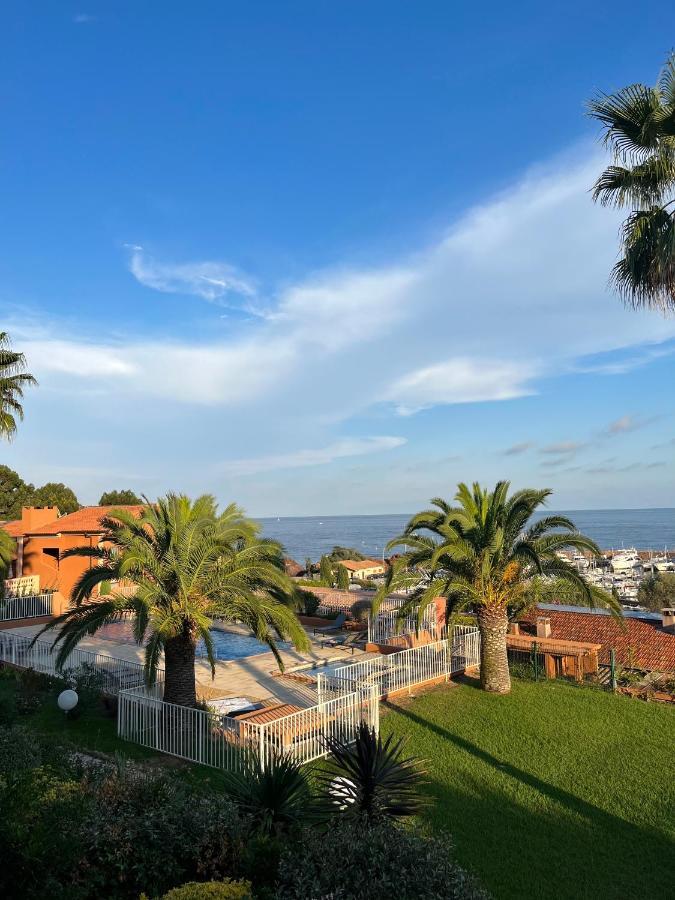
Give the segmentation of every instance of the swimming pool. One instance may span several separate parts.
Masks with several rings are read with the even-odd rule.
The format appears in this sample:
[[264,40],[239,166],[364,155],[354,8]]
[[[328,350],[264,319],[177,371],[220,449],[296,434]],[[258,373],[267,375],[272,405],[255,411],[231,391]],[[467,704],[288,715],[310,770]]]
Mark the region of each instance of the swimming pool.
[[[271,651],[269,645],[260,642],[255,636],[216,629],[212,629],[211,633],[213,641],[215,658],[221,660],[230,660],[239,659]],[[291,643],[287,641],[277,641],[276,646],[281,650],[291,649]],[[200,641],[197,647],[197,656],[206,657],[206,651],[203,642]]]

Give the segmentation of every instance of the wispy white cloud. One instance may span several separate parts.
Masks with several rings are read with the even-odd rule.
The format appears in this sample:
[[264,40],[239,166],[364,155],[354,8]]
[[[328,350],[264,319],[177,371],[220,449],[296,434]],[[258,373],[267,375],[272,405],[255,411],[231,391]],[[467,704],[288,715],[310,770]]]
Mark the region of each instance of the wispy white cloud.
[[578,441],[562,441],[545,446],[540,449],[540,453],[553,456],[564,456],[566,457],[574,454],[586,446],[586,443]]
[[638,430],[646,427],[656,421],[656,417],[652,416],[648,417],[638,416],[627,414],[610,423],[605,430],[604,434],[609,437],[613,437]]
[[520,455],[535,447],[535,443],[528,441],[515,444],[502,451],[503,456],[511,456]]
[[242,274],[233,266],[227,263],[214,261],[207,261],[183,263],[171,263],[161,262],[148,255],[141,246],[130,246],[129,269],[136,279],[145,286],[164,293],[193,295],[212,302],[223,302],[234,295],[243,298],[254,298],[256,291],[253,281]]
[[91,15],[86,13],[79,13],[74,15],[72,19],[75,24],[90,24],[96,21],[96,16]]
[[[130,334],[125,341],[78,338],[52,322],[52,335],[34,335],[22,346],[42,384],[74,395],[100,390],[97,408],[120,403],[139,416],[162,417],[173,425],[187,415],[201,424],[200,452],[214,464],[233,435],[247,437],[229,451],[241,463],[251,448],[279,446],[276,463],[315,444],[325,450],[340,444],[340,423],[354,418],[371,433],[415,428],[412,421],[382,426],[392,413],[409,415],[432,406],[502,401],[547,390],[547,379],[580,371],[588,360],[605,364],[607,353],[635,358],[669,352],[675,347],[675,319],[626,309],[607,288],[607,277],[616,257],[618,213],[593,206],[588,191],[604,161],[600,153],[587,148],[526,175],[509,190],[465,214],[434,241],[380,266],[342,267],[311,274],[278,288],[262,301],[251,278],[224,262],[162,263],[139,248],[130,249],[130,266],[139,282],[159,291],[193,296],[260,315],[246,326],[216,339],[161,338],[152,333]],[[537,455],[553,474],[574,461],[584,445],[597,446],[600,432]],[[354,508],[368,506],[365,494]]]
[[382,452],[400,447],[406,443],[405,438],[392,436],[377,436],[364,438],[344,439],[321,448],[303,449],[290,453],[234,460],[223,463],[219,468],[224,473],[231,476],[244,476],[279,470],[301,468],[325,465],[340,459]]
[[382,398],[394,402],[400,415],[410,415],[423,409],[439,405],[512,399],[533,393],[530,383],[537,373],[536,363],[520,364],[514,361],[503,361],[492,359],[472,359],[456,357],[445,362],[413,371],[396,380],[384,394]]

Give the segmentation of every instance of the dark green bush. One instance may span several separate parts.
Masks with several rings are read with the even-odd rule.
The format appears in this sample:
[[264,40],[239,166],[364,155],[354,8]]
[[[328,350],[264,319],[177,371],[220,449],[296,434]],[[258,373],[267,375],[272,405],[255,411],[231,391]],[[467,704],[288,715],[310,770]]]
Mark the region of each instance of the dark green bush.
[[16,719],[18,711],[17,712],[16,696],[14,691],[6,691],[0,691],[0,725],[7,727],[13,724]]
[[67,688],[75,690],[78,695],[78,704],[70,714],[76,712],[78,716],[99,707],[104,684],[104,677],[94,666],[88,663],[83,663],[76,667],[64,669],[55,685],[55,694]]
[[165,894],[163,900],[251,900],[252,896],[250,882],[227,880],[220,882],[215,881],[202,883],[191,882],[174,889]]
[[281,855],[276,900],[303,900],[326,897],[336,900],[466,900],[484,900],[487,896],[467,873],[452,860],[448,837],[431,837],[416,831],[389,824],[371,826],[347,818],[335,820],[327,834],[316,830],[307,830],[300,847],[289,848]]
[[17,727],[0,730],[0,843],[3,852],[0,870],[0,896],[57,900],[137,899],[143,890],[153,898],[186,881],[201,879],[219,880],[243,874],[243,856],[247,833],[246,825],[230,802],[221,796],[201,793],[174,775],[148,775],[94,761],[85,768],[49,745],[41,745],[32,732]]

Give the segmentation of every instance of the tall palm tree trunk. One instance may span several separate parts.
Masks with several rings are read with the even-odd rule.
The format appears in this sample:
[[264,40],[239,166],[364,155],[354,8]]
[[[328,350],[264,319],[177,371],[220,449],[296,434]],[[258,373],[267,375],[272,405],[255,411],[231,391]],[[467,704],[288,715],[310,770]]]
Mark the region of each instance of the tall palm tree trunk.
[[508,625],[508,618],[506,613],[502,608],[494,609],[483,607],[477,613],[478,625],[481,638],[481,654],[480,677],[481,685],[485,691],[500,693],[510,693],[511,683],[508,662],[506,642],[506,636]]
[[181,634],[166,641],[164,648],[165,676],[164,701],[170,703],[191,707],[196,707],[195,662],[196,641],[193,627],[186,625]]

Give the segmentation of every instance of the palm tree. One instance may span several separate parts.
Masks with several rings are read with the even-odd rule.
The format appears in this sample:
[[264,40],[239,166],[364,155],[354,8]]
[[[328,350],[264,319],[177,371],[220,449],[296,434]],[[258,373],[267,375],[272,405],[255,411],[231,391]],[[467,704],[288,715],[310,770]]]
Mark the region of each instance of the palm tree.
[[506,693],[511,689],[505,638],[509,619],[532,603],[528,589],[530,581],[537,576],[552,576],[570,582],[589,605],[613,604],[608,595],[590,585],[571,563],[558,555],[558,551],[569,548],[599,555],[600,551],[594,542],[577,531],[572,521],[562,515],[549,515],[531,524],[532,516],[551,494],[550,490],[523,489],[509,496],[510,483],[502,480],[491,492],[474,482],[472,489],[461,483],[455,496],[456,506],[438,498],[431,501],[435,508],[421,512],[411,518],[403,534],[390,542],[387,549],[406,544],[406,552],[394,561],[383,587],[376,598],[375,611],[390,590],[405,587],[413,590],[400,612],[402,618],[416,610],[420,624],[425,610],[438,596],[446,599],[446,621],[451,621],[453,614],[467,610],[475,611],[481,636],[481,684],[486,691]]
[[595,184],[593,198],[603,204],[633,209],[622,227],[622,256],[613,269],[611,279],[623,297],[635,307],[648,307],[672,311],[675,307],[675,213],[671,207],[675,202],[675,55],[671,55],[661,73],[657,85],[632,84],[611,95],[601,94],[589,103],[590,115],[600,121],[604,130],[604,142],[613,152],[613,164],[606,168]]
[[[130,510],[116,509],[101,521],[106,532],[99,546],[71,548],[64,556],[90,557],[93,565],[82,574],[71,593],[74,606],[46,627],[59,627],[57,666],[61,666],[81,639],[131,612],[135,638],[140,643],[145,641],[145,673],[148,684],[154,683],[160,658],[164,654],[165,679],[164,700],[189,707],[196,705],[195,660],[197,641],[202,640],[214,674],[215,664],[210,628],[214,618],[244,623],[258,639],[268,644],[283,669],[275,639],[291,639],[298,650],[308,648],[308,639],[290,606],[291,584],[284,570],[282,548],[278,543],[258,537],[258,527],[233,503],[218,515],[215,500],[207,494],[194,501],[183,495],[170,494],[153,504],[148,504],[137,518]],[[91,596],[104,580],[114,582],[120,579],[137,587],[132,597],[114,591],[103,598]]]
[[10,441],[17,431],[17,420],[23,420],[23,409],[21,401],[23,397],[24,387],[37,384],[36,379],[30,374],[26,372],[26,361],[23,354],[12,350],[10,338],[6,332],[0,332],[0,436],[4,437]]
[[5,592],[5,583],[15,552],[15,541],[4,529],[0,528],[0,599],[4,598]]

